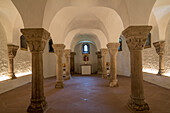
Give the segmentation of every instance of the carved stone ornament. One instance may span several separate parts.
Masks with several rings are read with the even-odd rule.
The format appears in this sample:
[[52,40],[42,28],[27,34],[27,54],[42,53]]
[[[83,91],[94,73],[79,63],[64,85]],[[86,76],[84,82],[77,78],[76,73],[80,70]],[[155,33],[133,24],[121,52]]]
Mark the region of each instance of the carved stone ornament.
[[110,54],[113,55],[117,53],[118,51],[118,49],[120,45],[120,43],[108,43],[107,46]]
[[54,49],[54,53],[57,55],[61,55],[62,56],[64,51],[65,45],[63,44],[53,44],[52,46]]
[[102,58],[101,53],[99,50],[97,53],[96,51],[97,58]]
[[152,26],[129,26],[129,27],[125,29],[122,33],[126,39],[126,41],[128,45],[130,51],[133,50],[142,50],[145,46],[147,39],[147,37],[152,28]]
[[152,44],[154,45],[154,46],[158,55],[163,55],[164,53],[165,48],[164,50],[165,47],[165,41],[159,41]]
[[101,48],[103,49],[100,49],[101,53],[101,56],[106,56],[108,51],[109,50],[105,48]]
[[64,52],[64,54],[66,58],[70,57],[71,50],[69,49],[65,49]]
[[26,41],[29,47],[31,52],[43,52],[43,51],[45,47],[46,43],[50,36],[50,33],[44,29],[42,28],[28,28],[24,29],[21,29],[22,34],[23,34],[26,39]]
[[16,55],[17,51],[19,47],[19,46],[11,44],[6,45],[8,46],[8,57],[10,58],[14,58]]

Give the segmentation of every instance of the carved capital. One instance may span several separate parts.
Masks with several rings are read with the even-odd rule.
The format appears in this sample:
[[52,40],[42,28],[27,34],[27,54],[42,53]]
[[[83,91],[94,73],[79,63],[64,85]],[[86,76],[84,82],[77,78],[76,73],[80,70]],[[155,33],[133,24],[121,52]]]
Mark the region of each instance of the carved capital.
[[19,46],[11,44],[6,45],[8,46],[8,57],[10,58],[14,58],[16,55],[17,51],[19,47]]
[[164,55],[165,45],[165,41],[157,41],[159,42],[154,42],[153,44],[155,48],[158,55]]
[[44,29],[42,28],[28,28],[24,29],[21,29],[22,34],[23,34],[26,39],[26,41],[29,47],[31,52],[43,52],[43,51],[45,47],[46,43],[50,36],[50,33]]
[[97,58],[102,58],[101,53],[99,50],[97,53],[96,51]]
[[129,26],[129,27],[125,29],[122,33],[126,39],[126,41],[128,45],[130,51],[133,50],[143,50],[144,47],[146,43],[147,39],[147,37],[152,28],[152,26]]
[[109,50],[105,48],[101,48],[103,49],[100,49],[101,53],[101,56],[106,56],[108,51]]
[[63,56],[65,45],[63,44],[53,44],[52,46],[54,49],[54,53],[58,56]]
[[112,55],[116,55],[118,51],[118,49],[120,45],[120,43],[108,43],[107,46],[110,54]]
[[70,57],[71,50],[69,49],[65,49],[64,52],[64,54],[66,58],[69,57]]

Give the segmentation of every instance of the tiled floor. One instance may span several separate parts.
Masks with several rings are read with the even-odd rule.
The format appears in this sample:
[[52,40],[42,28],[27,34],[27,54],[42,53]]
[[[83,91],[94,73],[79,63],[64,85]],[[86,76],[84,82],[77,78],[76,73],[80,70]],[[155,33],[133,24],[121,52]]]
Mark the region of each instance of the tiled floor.
[[[55,82],[55,77],[47,79],[45,79],[45,94],[48,105],[48,107],[46,113],[130,113],[128,109],[127,108],[127,101],[129,97],[130,91],[130,78],[125,77],[121,76],[118,77],[119,81],[119,87],[115,88],[109,88],[108,86],[108,82],[110,81],[102,79],[101,77],[96,75],[97,76],[73,76],[71,80],[69,80],[65,81],[65,88],[63,89],[56,89],[54,88]],[[18,88],[0,95],[0,113],[26,113],[26,110],[30,102],[31,88],[31,84],[28,84]],[[165,89],[155,85],[145,82],[144,81],[145,94],[146,100],[150,106],[152,113],[170,113],[170,90]]]

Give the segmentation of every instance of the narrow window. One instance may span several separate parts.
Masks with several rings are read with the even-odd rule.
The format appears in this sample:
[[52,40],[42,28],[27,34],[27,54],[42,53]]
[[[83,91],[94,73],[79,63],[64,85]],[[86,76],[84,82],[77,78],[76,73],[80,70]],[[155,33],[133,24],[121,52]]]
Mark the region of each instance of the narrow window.
[[118,49],[118,51],[122,51],[122,39],[120,37],[119,40],[120,45]]
[[21,34],[20,41],[20,46],[21,50],[29,51],[28,50],[26,40],[24,36],[22,35]]
[[82,53],[85,54],[89,54],[90,53],[89,49],[89,45],[90,44],[87,43],[83,44],[83,46],[82,51],[83,49]]
[[54,50],[52,46],[53,42],[51,38],[49,41],[49,51],[50,53],[54,53]]
[[147,39],[146,43],[144,48],[151,48],[151,33],[149,33]]

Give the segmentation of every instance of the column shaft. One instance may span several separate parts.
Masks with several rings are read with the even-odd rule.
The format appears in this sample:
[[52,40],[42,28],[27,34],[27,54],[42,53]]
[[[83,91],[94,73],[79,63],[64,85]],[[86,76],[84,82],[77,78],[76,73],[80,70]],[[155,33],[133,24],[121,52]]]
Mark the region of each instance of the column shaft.
[[8,46],[8,59],[9,57],[8,66],[8,75],[11,79],[15,79],[16,77],[14,71],[14,59],[16,55],[17,51],[19,47],[19,46],[11,44],[6,45]]
[[101,52],[99,50],[97,53],[96,51],[97,59],[97,74],[102,74],[102,59]]
[[108,43],[107,46],[109,51],[110,57],[110,87],[117,87],[118,85],[117,75],[116,62],[116,57],[118,52],[118,48],[120,44],[118,43]]
[[107,70],[106,63],[107,53],[107,49],[104,48],[99,51],[101,51],[102,59],[102,78],[105,78],[106,80],[107,76]]
[[69,80],[70,78],[70,54],[71,50],[69,49],[65,49],[64,51],[66,62],[66,75],[65,80]]
[[26,41],[29,47],[32,54],[32,93],[31,102],[27,110],[28,113],[42,113],[44,112],[47,105],[47,101],[46,103],[44,94],[43,79],[43,53],[46,43],[50,36],[50,35],[47,31],[42,28],[30,28],[26,29],[21,29],[21,31],[26,39]]
[[57,81],[56,79],[56,83],[55,87],[58,88],[63,88],[64,87],[63,78],[63,65],[62,67],[63,63],[62,65],[62,59],[64,51],[65,45],[63,44],[55,44],[51,45],[53,46],[56,57],[56,75],[57,73],[56,77]]
[[74,56],[77,54],[75,52],[71,52],[70,55],[70,70],[71,74],[73,74],[75,73],[74,70],[75,72],[74,67]]
[[165,73],[164,62],[164,51],[165,45],[165,41],[159,41],[152,44],[155,46],[156,51],[159,56],[159,70],[157,75],[161,75],[160,76],[164,74]]
[[148,104],[144,101],[144,97],[143,80],[142,63],[142,51],[145,45],[147,38],[147,37],[149,33],[152,28],[151,26],[131,26],[129,27],[123,31],[123,35],[125,36],[126,40],[128,46],[130,51],[131,69],[131,94],[130,98],[128,102],[128,106],[132,112],[136,113],[139,112],[141,113],[142,112],[148,113],[149,112],[149,108]]

